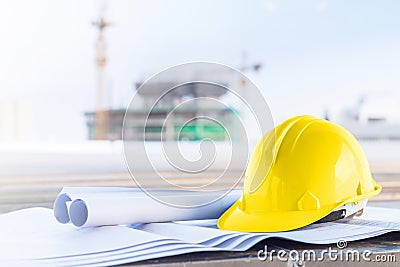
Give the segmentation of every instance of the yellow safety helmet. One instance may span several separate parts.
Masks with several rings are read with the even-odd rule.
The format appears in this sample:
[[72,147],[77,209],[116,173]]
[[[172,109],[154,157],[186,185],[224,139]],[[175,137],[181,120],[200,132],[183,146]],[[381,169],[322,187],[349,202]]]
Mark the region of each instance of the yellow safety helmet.
[[257,144],[250,159],[245,173],[243,193],[240,199],[231,206],[219,219],[217,224],[220,229],[237,231],[256,232],[270,232],[285,231],[299,228],[324,219],[348,217],[345,211],[349,211],[360,203],[366,204],[367,199],[380,193],[381,188],[372,177],[367,160],[358,142],[348,131],[341,127],[325,120],[311,116],[306,115],[290,118],[265,135]]

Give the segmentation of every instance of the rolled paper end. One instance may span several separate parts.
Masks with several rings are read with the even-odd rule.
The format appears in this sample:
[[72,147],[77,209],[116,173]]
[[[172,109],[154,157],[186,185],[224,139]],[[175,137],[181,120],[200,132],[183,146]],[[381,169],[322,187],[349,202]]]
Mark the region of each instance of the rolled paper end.
[[68,223],[70,220],[68,209],[66,202],[71,201],[71,198],[66,194],[60,194],[56,199],[54,203],[53,209],[54,215],[57,221],[64,224]]
[[88,217],[88,209],[84,201],[80,199],[78,199],[73,201],[70,207],[69,212],[70,217],[72,224],[78,227],[80,227],[84,225],[87,221]]

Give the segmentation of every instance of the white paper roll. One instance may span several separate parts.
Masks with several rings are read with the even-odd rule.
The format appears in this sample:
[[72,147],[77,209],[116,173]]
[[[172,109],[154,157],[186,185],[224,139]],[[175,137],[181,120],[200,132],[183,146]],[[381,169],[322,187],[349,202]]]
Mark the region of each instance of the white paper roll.
[[[74,225],[78,227],[85,226],[100,226],[105,225],[128,224],[160,222],[183,220],[212,219],[217,218],[237,200],[241,195],[241,190],[236,189],[229,192],[225,191],[193,191],[171,190],[161,190],[156,192],[158,197],[162,197],[163,203],[142,192],[112,192],[93,194],[89,194],[73,200],[69,208],[69,217]],[[178,198],[181,203],[187,202],[189,206],[185,207],[172,206],[164,203],[174,203]],[[210,203],[208,204],[190,206],[192,203]]]
[[144,193],[138,188],[111,187],[64,187],[59,194],[56,199],[54,203],[53,208],[54,215],[58,222],[65,224],[70,222],[69,212],[69,208],[67,207],[67,203],[72,201],[78,198],[83,198],[89,194],[104,195],[117,192],[129,192],[137,194]]

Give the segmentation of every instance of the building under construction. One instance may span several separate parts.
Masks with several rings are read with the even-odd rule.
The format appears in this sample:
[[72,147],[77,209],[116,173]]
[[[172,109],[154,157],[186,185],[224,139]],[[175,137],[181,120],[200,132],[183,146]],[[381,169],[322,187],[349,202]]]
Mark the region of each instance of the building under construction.
[[[142,140],[161,141],[184,140],[194,141],[208,138],[215,141],[232,140],[238,140],[242,137],[234,129],[238,114],[237,110],[232,108],[213,104],[213,101],[199,101],[205,96],[212,99],[217,99],[224,95],[226,91],[220,87],[214,86],[207,86],[203,84],[187,84],[168,94],[160,100],[157,98],[164,89],[174,83],[156,83],[149,86],[147,85],[145,90],[139,90],[137,91],[142,100],[142,105],[126,109],[111,109],[102,111],[103,136],[97,136],[95,131],[96,123],[96,117],[100,112],[85,112],[88,131],[88,138],[100,140],[121,140],[124,133],[124,140]],[[189,105],[179,105],[190,99],[194,99],[193,103]],[[142,84],[136,84],[137,88]],[[126,116],[124,125],[124,116]]]

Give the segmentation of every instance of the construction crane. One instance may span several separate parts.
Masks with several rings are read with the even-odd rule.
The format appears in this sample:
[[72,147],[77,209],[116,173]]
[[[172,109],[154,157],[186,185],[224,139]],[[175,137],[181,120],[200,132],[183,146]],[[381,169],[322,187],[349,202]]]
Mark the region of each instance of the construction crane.
[[97,77],[96,104],[95,102],[94,130],[94,139],[100,140],[102,139],[106,139],[107,119],[106,91],[106,74],[105,72],[107,59],[106,54],[106,47],[105,34],[104,36],[105,29],[112,24],[105,19],[105,5],[104,5],[98,19],[91,24],[98,29],[98,34],[96,44],[96,55]]

